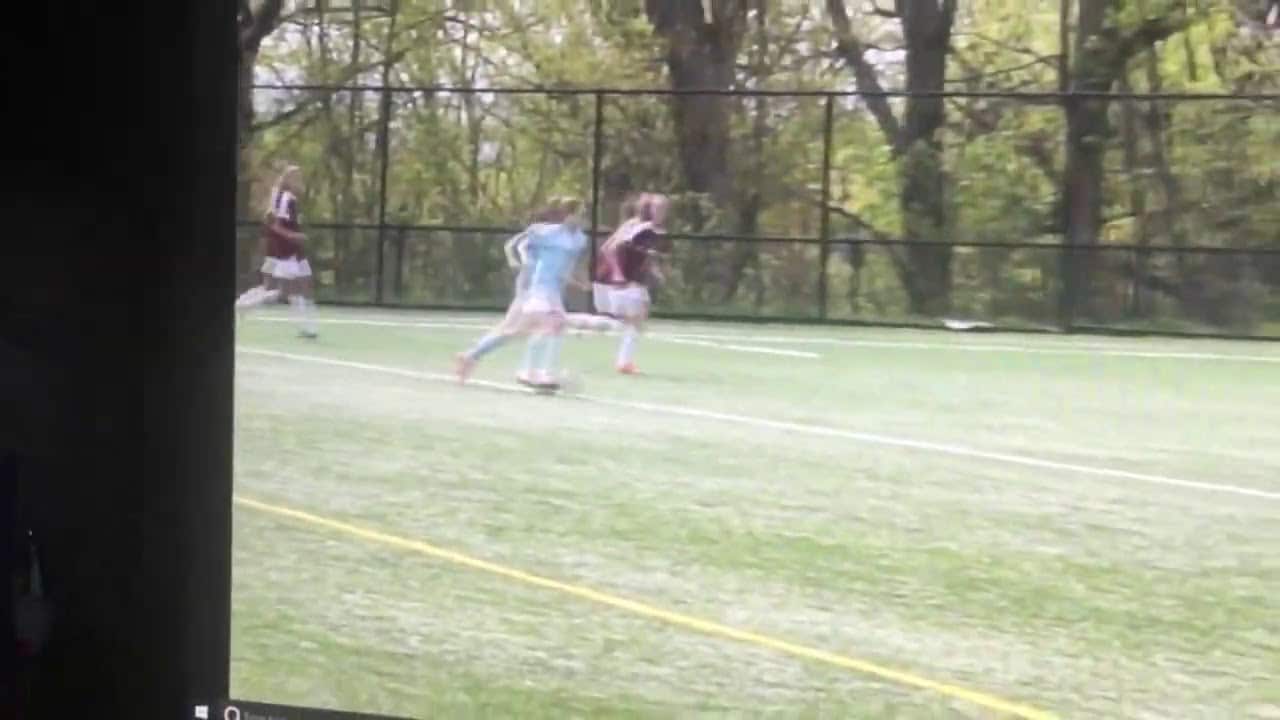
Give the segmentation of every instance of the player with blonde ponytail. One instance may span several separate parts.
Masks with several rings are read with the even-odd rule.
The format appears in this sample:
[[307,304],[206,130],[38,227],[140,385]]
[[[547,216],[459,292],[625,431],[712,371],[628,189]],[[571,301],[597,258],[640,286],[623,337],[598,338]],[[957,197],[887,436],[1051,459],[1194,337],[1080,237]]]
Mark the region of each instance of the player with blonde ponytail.
[[315,338],[317,334],[313,318],[314,303],[311,297],[311,268],[305,252],[306,236],[301,230],[297,193],[302,189],[301,167],[288,164],[272,187],[265,214],[263,274],[271,276],[262,285],[247,292],[236,301],[237,308],[243,311],[277,299],[283,291],[298,317],[301,337]]

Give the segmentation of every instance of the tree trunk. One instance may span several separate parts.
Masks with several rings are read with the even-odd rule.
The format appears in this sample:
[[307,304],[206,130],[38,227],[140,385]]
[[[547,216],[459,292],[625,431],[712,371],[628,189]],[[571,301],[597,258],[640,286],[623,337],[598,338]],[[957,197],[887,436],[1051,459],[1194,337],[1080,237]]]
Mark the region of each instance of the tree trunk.
[[[249,221],[258,215],[253,207],[252,128],[255,116],[253,92],[254,72],[262,41],[279,26],[283,0],[262,0],[255,9],[247,0],[241,0],[238,13],[239,37],[238,100],[238,145],[236,210],[237,220]],[[253,256],[257,249],[254,243],[239,243],[237,238],[237,274],[255,280],[252,264]]]
[[[1124,154],[1125,182],[1129,189],[1129,205],[1134,217],[1134,241],[1140,248],[1149,245],[1147,195],[1143,181],[1137,178],[1142,169],[1139,144],[1137,100],[1124,99],[1121,106],[1122,131]],[[1134,318],[1144,317],[1147,313],[1143,287],[1138,282],[1130,282],[1128,314]],[[1135,273],[1140,277],[1147,273],[1149,253],[1139,249],[1135,255]],[[1132,93],[1132,86],[1122,75],[1120,87],[1122,92]],[[1158,142],[1160,138],[1153,138],[1153,142]]]
[[[375,275],[379,257],[384,257],[386,252],[387,195],[388,189],[387,184],[389,156],[391,115],[394,108],[390,91],[391,70],[394,63],[393,47],[398,17],[399,2],[393,3],[382,50],[381,73],[381,94],[379,106],[379,127],[376,135],[375,150],[379,172],[379,178],[376,193],[369,193],[371,215],[376,211],[379,224],[376,237],[375,257],[371,271]],[[392,292],[397,301],[401,298],[402,284],[403,236],[397,232],[397,249],[393,271]],[[382,277],[372,277],[371,286],[386,289],[386,279]],[[387,266],[383,263],[384,272]]]
[[[723,91],[734,87],[735,63],[741,41],[746,9],[743,0],[708,0],[712,22],[708,22],[703,3],[686,0],[646,0],[646,11],[656,33],[666,41],[666,62],[673,89],[684,91],[708,90]],[[680,94],[672,97],[671,105],[682,169],[690,190],[708,194],[720,209],[731,205],[733,186],[729,163],[730,135],[730,98],[724,95],[706,94]]]
[[[759,95],[751,99],[752,113],[751,153],[752,163],[751,177],[740,190],[738,202],[737,231],[741,236],[755,236],[759,228],[759,218],[763,203],[761,184],[767,172],[765,164],[765,140],[769,130],[768,120],[769,102],[767,96]],[[758,310],[763,303],[765,281],[761,266],[759,244],[754,242],[737,242],[732,248],[727,269],[727,280],[721,302],[730,302],[737,294],[747,268],[755,268],[757,273],[756,304]],[[767,73],[769,46],[767,18],[767,0],[755,0],[755,33],[751,49],[750,70],[756,81],[763,81]]]
[[[1108,100],[1096,98],[1067,98],[1064,103],[1067,123],[1067,155],[1064,184],[1065,197],[1066,243],[1061,269],[1060,323],[1066,328],[1072,324],[1090,290],[1097,253],[1092,250],[1098,243],[1102,226],[1104,167],[1107,140],[1111,133],[1108,117]],[[1080,0],[1071,84],[1072,91],[1098,93],[1109,92],[1124,73],[1131,57],[1188,26],[1188,16],[1181,12],[1147,20],[1126,34],[1114,25],[1117,0]]]
[[[901,124],[886,97],[879,94],[883,89],[876,69],[865,57],[866,47],[854,33],[844,0],[826,0],[836,34],[837,50],[853,71],[859,89],[870,94],[863,98],[897,161],[903,165],[899,201],[907,245],[901,252],[891,250],[896,271],[908,295],[910,313],[935,317],[950,309],[952,282],[952,249],[945,245],[948,222],[947,182],[939,133],[945,118],[944,99],[917,94],[909,95]],[[900,19],[906,44],[907,90],[912,93],[934,93],[944,89],[951,34],[956,10],[956,0],[896,0],[894,11]]]
[[[914,94],[908,99],[900,140],[903,183],[899,197],[906,239],[911,243],[906,248],[905,272],[902,278],[914,315],[938,316],[950,310],[952,283],[952,247],[944,244],[948,227],[947,186],[941,143],[938,134],[945,118],[944,99]],[[913,94],[943,91],[955,8],[954,0],[939,3],[935,0],[899,0],[898,5],[907,47],[907,90]]]
[[[355,178],[359,152],[363,145],[362,114],[363,93],[359,90],[352,90],[349,99],[346,134],[342,150],[343,173],[341,189],[340,222],[344,224],[356,221],[358,201]],[[359,252],[352,252],[357,238],[357,231],[349,227],[342,227],[335,232],[333,252],[335,270],[334,277],[335,290],[341,295],[345,294],[358,278],[360,268],[354,267],[348,258],[361,256]],[[362,48],[361,16],[359,3],[353,3],[353,13],[351,26],[352,40],[347,73],[358,86],[359,79],[356,73],[360,63]]]
[[[1063,256],[1061,309],[1063,325],[1070,325],[1081,307],[1082,294],[1087,292],[1096,253],[1088,249],[1097,244],[1101,227],[1103,180],[1106,141],[1110,131],[1107,115],[1108,105],[1104,99],[1070,99],[1066,102],[1067,154],[1064,183],[1066,216],[1065,240],[1068,246]],[[1108,92],[1118,74],[1108,48],[1111,39],[1103,37],[1106,14],[1111,10],[1112,0],[1080,0],[1075,49],[1075,63],[1071,87],[1073,91]]]
[[241,49],[238,76],[238,141],[236,207],[237,235],[236,272],[240,281],[238,291],[257,283],[253,265],[255,255],[258,251],[258,241],[240,242],[241,232],[239,223],[252,221],[260,217],[261,211],[253,207],[254,179],[252,152],[252,124],[255,116],[253,92],[254,72],[258,52],[256,48],[250,50]]

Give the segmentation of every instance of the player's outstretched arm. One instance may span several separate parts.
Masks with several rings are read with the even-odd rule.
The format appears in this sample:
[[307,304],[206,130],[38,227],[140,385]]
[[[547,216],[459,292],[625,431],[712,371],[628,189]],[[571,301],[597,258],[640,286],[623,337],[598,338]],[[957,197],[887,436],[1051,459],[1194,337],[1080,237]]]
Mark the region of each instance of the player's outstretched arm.
[[513,269],[521,267],[527,260],[527,239],[528,235],[527,231],[522,231],[509,239],[504,246],[504,250],[509,266]]

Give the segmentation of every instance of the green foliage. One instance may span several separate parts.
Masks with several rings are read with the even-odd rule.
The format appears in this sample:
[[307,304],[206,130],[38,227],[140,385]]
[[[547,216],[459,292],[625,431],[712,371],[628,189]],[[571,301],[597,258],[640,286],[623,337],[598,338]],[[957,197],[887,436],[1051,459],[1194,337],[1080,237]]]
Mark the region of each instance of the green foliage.
[[[500,303],[507,281],[499,244],[547,197],[566,193],[591,198],[596,102],[595,96],[472,94],[415,91],[305,92],[257,91],[257,130],[251,140],[256,213],[279,165],[288,160],[306,168],[306,222],[376,224],[381,210],[381,119],[384,100],[390,109],[385,217],[393,224],[492,227],[503,231],[463,234],[414,231],[399,245],[394,232],[384,233],[384,265],[401,293],[392,302]],[[666,88],[664,47],[638,5],[565,0],[487,2],[485,11],[449,11],[433,0],[401,0],[399,17],[363,22],[358,54],[352,26],[289,20],[265,42],[257,64],[259,82],[378,83],[385,68],[393,87]],[[1164,246],[1275,247],[1280,224],[1279,106],[1272,100],[1109,103],[1110,134],[1101,139],[1107,167],[1101,243]],[[603,101],[600,225],[615,223],[617,202],[629,191],[659,188],[675,196],[673,231],[813,238],[820,232],[824,111],[822,98],[734,99],[730,122],[733,201],[723,207],[687,190],[670,99],[663,96],[607,96]],[[940,140],[947,220],[928,240],[1013,244],[1063,241],[1060,204],[1066,152],[1064,109],[1051,102],[982,98],[949,99]],[[1275,309],[1280,276],[1265,272],[1247,281],[1197,255],[1147,264],[1147,280],[1124,253],[1105,253],[1094,267],[1092,320],[1129,324],[1169,320],[1249,330],[1280,321]],[[754,256],[735,243],[677,240],[661,297],[668,308],[707,312],[815,315],[819,251],[812,245],[760,244]],[[1128,56],[1119,74],[1137,92],[1274,92],[1280,85],[1280,41],[1242,32],[1230,1],[1209,0],[1184,29]],[[1051,0],[976,0],[959,8],[948,63],[948,88],[957,90],[1044,91],[1058,88],[1058,3]],[[903,166],[863,101],[837,98],[832,143],[829,226],[832,238],[901,239]],[[763,34],[753,13],[744,36],[737,88],[853,90],[853,74],[832,58],[833,34],[822,3],[770,2]],[[1037,324],[1051,321],[1058,291],[1058,254],[1052,250],[986,248],[954,255],[952,305],[959,314]],[[901,320],[909,315],[895,248],[862,246],[858,253],[833,248],[826,268],[830,316]],[[318,241],[317,260],[331,296],[366,297],[372,290],[377,232],[334,231]],[[1182,10],[1164,0],[1110,0],[1104,44]],[[902,43],[897,21],[867,14],[849,2],[861,40],[890,50]],[[873,58],[883,85],[898,87],[905,69],[893,54]],[[1192,292],[1215,277],[1232,287],[1231,292]],[[1136,129],[1130,137],[1119,131],[1128,112]]]

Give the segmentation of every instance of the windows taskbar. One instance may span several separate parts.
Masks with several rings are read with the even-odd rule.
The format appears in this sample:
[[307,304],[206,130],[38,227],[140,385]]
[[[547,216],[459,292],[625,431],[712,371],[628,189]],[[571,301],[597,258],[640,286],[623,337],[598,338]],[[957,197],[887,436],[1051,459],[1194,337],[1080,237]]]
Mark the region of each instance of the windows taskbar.
[[392,716],[291,706],[249,701],[230,700],[215,704],[194,704],[191,716],[192,720],[409,720],[411,719]]

